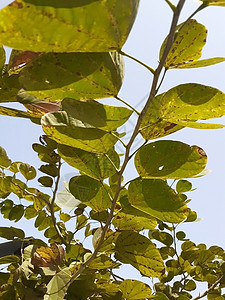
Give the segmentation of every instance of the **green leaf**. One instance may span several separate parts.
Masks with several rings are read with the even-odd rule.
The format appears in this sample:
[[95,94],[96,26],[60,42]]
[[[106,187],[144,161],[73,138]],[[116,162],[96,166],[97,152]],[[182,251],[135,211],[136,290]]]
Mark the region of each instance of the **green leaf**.
[[118,212],[113,219],[112,224],[119,230],[128,230],[141,231],[145,229],[151,229],[155,228],[157,222],[155,218],[148,218],[136,216],[134,215],[126,214],[122,212]]
[[10,116],[14,117],[27,118],[33,120],[39,120],[41,116],[42,115],[37,116],[37,114],[35,114],[28,112],[23,111],[11,108],[0,106],[0,115]]
[[0,257],[0,264],[19,263],[20,259],[18,256],[14,255],[10,255],[8,256]]
[[0,146],[0,167],[3,168],[7,168],[11,165],[11,161],[7,155],[6,151]]
[[114,226],[118,228],[120,230],[128,230],[141,231],[144,229],[153,229],[157,226],[157,222],[156,218],[150,216],[150,215],[143,212],[135,208],[129,203],[128,199],[127,190],[126,192],[123,196],[122,194],[119,201],[122,207],[122,211],[119,211],[114,217],[112,222]]
[[124,298],[128,300],[139,300],[144,299],[150,297],[151,293],[151,288],[146,284],[137,280],[126,279],[121,283],[119,287],[122,292]]
[[165,118],[164,120],[171,122],[175,121],[176,123],[178,125],[191,128],[200,129],[220,129],[225,127],[225,125],[212,123],[202,123],[194,121],[184,120],[181,119],[177,120],[176,121],[172,119],[167,119]]
[[78,217],[77,215],[76,226],[76,230],[79,230],[83,228],[87,224],[88,218],[84,215],[79,215]]
[[90,267],[88,268],[99,270],[103,270],[109,268],[113,269],[114,268],[119,267],[120,265],[119,263],[115,262],[112,260],[107,256],[103,254],[102,254],[93,260],[91,262],[88,266]]
[[25,210],[25,212],[24,217],[29,220],[30,219],[31,219],[37,216],[38,215],[38,211],[35,209],[33,205],[28,206]]
[[0,177],[0,198],[5,199],[10,194],[12,190],[11,181],[11,177],[9,176],[5,177]]
[[73,99],[64,99],[62,102],[62,110],[66,111],[69,116],[76,120],[80,120],[82,123],[91,125],[93,127],[101,129],[106,131],[110,131],[115,130],[126,122],[131,115],[132,111],[124,107],[118,107],[114,106],[104,105],[94,100],[86,101],[80,101]]
[[120,160],[118,155],[115,150],[111,149],[108,153],[104,154],[100,154],[92,153],[79,149],[71,147],[64,145],[58,145],[58,153],[68,164],[77,169],[81,172],[95,179],[100,180],[107,178],[112,175],[116,173],[115,166],[118,170],[120,164]]
[[192,183],[187,180],[179,180],[176,185],[176,190],[178,193],[182,193],[186,192],[191,191],[192,187]]
[[173,238],[170,234],[166,232],[162,232],[156,229],[151,231],[149,231],[149,238],[158,240],[159,241],[167,246],[169,246],[173,244]]
[[[10,212],[12,208],[14,203],[13,202],[13,201],[8,199],[4,201],[3,200],[1,207],[1,214],[2,214],[4,218],[8,218]],[[1,193],[0,195],[2,196]]]
[[102,211],[110,207],[111,207],[111,193],[110,189],[107,185],[96,180],[85,175],[80,175],[82,176],[76,176],[71,178],[69,184],[69,188],[70,192],[74,195],[74,197],[78,199],[82,202],[90,207],[94,210],[98,212]]
[[130,183],[128,190],[129,201],[131,204],[133,206],[139,210],[159,219],[160,220],[166,222],[177,223],[181,222],[187,218],[188,214],[188,209],[185,203],[186,196],[182,194],[176,194],[174,190],[168,186],[166,182],[162,180],[158,180],[146,179],[137,178]]
[[[165,64],[165,68],[176,68],[188,62],[196,61],[201,57],[202,53],[202,49],[206,42],[207,31],[205,27],[194,19],[190,19],[190,20],[177,26],[177,32],[176,30],[175,40],[167,57]],[[160,60],[167,41],[167,38],[166,38],[160,50]]]
[[24,213],[24,206],[22,205],[15,205],[11,210],[9,213],[8,218],[8,219],[12,221],[13,219],[16,222],[20,220],[23,217]]
[[71,218],[71,216],[69,214],[65,213],[61,213],[60,215],[59,213],[60,220],[63,220],[61,221],[66,222],[70,220]]
[[181,142],[166,140],[151,143],[142,147],[137,153],[135,157],[135,165],[138,172],[141,177],[146,178],[160,178],[171,179],[189,178],[194,176],[198,174],[204,170],[207,162],[207,157],[204,151],[200,147],[196,146],[190,146]]
[[65,112],[63,110],[62,112],[52,113],[45,114],[42,118],[42,124],[44,132],[48,135],[53,139],[59,143],[74,147],[87,151],[95,153],[107,153],[114,145],[117,141],[117,138],[112,134],[102,130],[94,128],[87,124],[83,124],[81,121],[74,119]]
[[84,248],[82,244],[78,244],[72,245],[74,244],[68,244],[66,248],[66,260],[71,259],[77,261],[82,261],[84,256],[87,252],[89,252],[88,250]]
[[151,297],[151,299],[158,300],[169,300],[169,298],[164,294],[165,293],[157,292],[155,296]]
[[1,45],[0,47],[0,71],[2,69],[5,63],[5,57],[6,59],[5,52],[5,51],[3,47]]
[[188,280],[185,282],[184,289],[188,291],[192,291],[196,289],[196,285],[195,281],[192,280]]
[[118,94],[123,78],[123,63],[122,56],[117,53],[47,53],[41,55],[36,59],[23,68],[19,75],[19,80],[22,87],[30,94],[40,99],[47,101],[61,101],[65,98],[69,98],[89,100],[96,98],[103,98],[112,97]]
[[215,57],[213,58],[212,58],[200,60],[195,61],[195,59],[193,62],[189,62],[173,67],[176,68],[180,69],[189,68],[196,68],[209,66],[220,63],[225,61],[225,58],[221,57]]
[[176,233],[176,237],[178,240],[182,240],[181,241],[185,239],[186,235],[185,232],[181,231],[179,231]]
[[[162,137],[182,129],[185,125],[199,128],[203,128],[209,125],[194,123],[199,120],[203,120],[220,117],[225,114],[225,94],[215,88],[193,83],[182,84],[173,88],[166,92],[154,98],[142,122],[140,132],[145,139],[152,139]],[[214,123],[214,128],[218,128]]]
[[[114,0],[102,1],[90,0],[85,2],[80,0],[74,4],[70,1],[60,0],[56,2],[49,0],[18,0],[0,11],[0,43],[14,49],[29,50],[37,52],[107,52],[112,50],[121,49],[126,40],[135,19],[139,0]],[[95,16],[98,11],[98,17]]]
[[130,231],[123,231],[118,237],[116,241],[116,249],[115,247],[116,255],[116,259],[120,260],[121,262],[126,264],[130,264],[141,272],[142,275],[152,277],[160,277],[164,272],[164,264],[159,252],[156,248],[154,244],[147,238],[137,233]]
[[18,75],[12,75],[10,76],[6,75],[2,76],[4,77],[0,77],[0,87],[1,91],[0,96],[0,103],[7,102],[16,102],[17,100],[16,95],[17,97],[17,94],[20,89],[20,87],[18,79]]
[[36,176],[36,171],[34,167],[29,165],[29,164],[24,163],[20,163],[18,167],[19,167],[19,172],[24,176],[26,180],[33,180]]
[[204,4],[209,5],[221,6],[225,6],[225,0],[200,0],[203,1]]
[[47,290],[45,295],[43,299],[46,300],[57,300],[64,299],[65,294],[68,288],[68,284],[71,278],[71,273],[69,269],[70,268],[65,268],[63,269],[55,275],[53,277],[49,282],[47,285]]
[[73,209],[78,206],[81,202],[77,199],[65,188],[65,189],[57,193],[56,199],[55,202],[61,209],[69,210]]
[[23,230],[13,227],[0,227],[0,237],[10,240],[12,240],[16,237],[21,238],[19,239],[23,239],[25,238],[25,234]]
[[38,178],[38,182],[40,182],[43,186],[48,187],[52,187],[53,183],[53,179],[51,177],[47,176],[42,176]]
[[53,177],[56,177],[58,174],[58,167],[57,169],[56,165],[52,164],[48,164],[46,165],[42,165],[39,169],[40,171]]

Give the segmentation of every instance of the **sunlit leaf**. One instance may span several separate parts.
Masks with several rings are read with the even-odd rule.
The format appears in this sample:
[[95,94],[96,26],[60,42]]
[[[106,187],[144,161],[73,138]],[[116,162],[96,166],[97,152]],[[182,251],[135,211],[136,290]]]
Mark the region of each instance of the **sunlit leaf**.
[[55,275],[53,277],[49,282],[47,285],[47,291],[43,299],[46,300],[50,300],[63,299],[68,288],[68,282],[70,281],[71,277],[71,273],[69,269],[70,268],[63,268],[62,270]]
[[103,270],[109,268],[115,268],[120,266],[120,264],[112,260],[107,256],[103,254],[91,261],[90,265],[89,263],[89,268],[99,270]]
[[168,186],[166,182],[162,180],[146,179],[137,178],[131,182],[128,189],[129,200],[130,204],[139,210],[159,219],[159,220],[167,222],[176,223],[183,222],[181,221],[185,220],[188,214],[188,209],[185,203],[186,196],[182,194],[177,194],[173,189]]
[[[93,0],[79,1],[75,3],[71,3],[71,1],[60,0],[56,2],[49,0],[17,0],[8,6],[2,9],[0,13],[0,43],[15,49],[36,51],[37,52],[107,52],[113,50],[120,49],[126,40],[135,18],[139,1],[137,0],[119,0],[99,1]],[[98,11],[98,17],[95,16]]]
[[[152,139],[162,137],[177,131],[187,126],[199,128],[208,128],[209,125],[194,123],[199,120],[203,120],[220,117],[225,114],[225,94],[214,88],[198,84],[190,83],[188,84],[182,84],[173,88],[166,92],[154,98],[142,122],[140,132],[145,139]],[[219,128],[216,124],[210,125],[210,128]]]
[[156,218],[153,217],[148,214],[141,211],[137,209],[130,204],[128,200],[128,196],[127,191],[122,196],[121,194],[120,201],[119,199],[122,209],[122,210],[115,215],[113,219],[113,223],[115,227],[116,227],[120,230],[129,230],[140,231],[144,229],[153,229],[157,226],[157,222]]
[[159,252],[156,248],[154,244],[147,238],[137,233],[130,231],[123,231],[118,237],[116,241],[116,249],[115,247],[116,254],[116,258],[122,262],[126,264],[130,264],[141,272],[141,274],[146,276],[153,277],[158,277],[164,273],[164,264]]
[[81,202],[77,199],[65,188],[65,189],[57,193],[56,199],[55,202],[59,207],[66,210],[70,210],[73,209],[78,206]]
[[195,59],[193,62],[189,62],[173,67],[176,68],[180,69],[189,68],[196,68],[209,66],[220,63],[225,61],[225,58],[221,57],[217,57],[213,58],[205,59],[195,61]]
[[120,230],[128,230],[141,231],[145,229],[152,229],[156,227],[157,222],[155,218],[147,218],[133,215],[122,213],[124,212],[118,212],[113,219],[113,220],[112,224],[117,228]]
[[124,298],[128,300],[139,300],[144,299],[150,297],[151,293],[151,288],[146,284],[142,282],[135,280],[127,279],[122,282],[121,283],[119,287],[122,292]]
[[74,147],[79,148],[83,150],[95,153],[107,153],[114,145],[117,141],[116,137],[110,133],[93,127],[87,124],[83,124],[81,121],[74,119],[65,112],[49,113],[42,117],[42,124],[44,132],[48,135],[53,139],[59,143]]
[[61,157],[70,165],[85,174],[93,178],[98,180],[102,180],[112,175],[116,172],[115,167],[119,169],[120,160],[118,154],[112,148],[107,154],[101,154],[91,153],[83,150],[68,146],[64,145],[58,145],[58,152]]
[[26,180],[31,180],[35,178],[36,176],[36,171],[34,167],[29,165],[30,164],[22,163],[18,165],[19,169],[19,172],[24,176]]
[[184,193],[190,191],[192,188],[192,183],[186,180],[179,180],[176,185],[176,191],[179,193]]
[[7,107],[0,106],[0,115],[10,116],[23,118],[34,119],[39,120],[41,116],[41,115],[34,114],[32,113],[19,110]]
[[[176,30],[175,40],[169,53],[167,57],[166,62],[164,66],[167,68],[176,68],[189,62],[198,60],[201,56],[201,52],[206,42],[207,31],[205,27],[194,19],[190,19],[190,20],[177,26],[177,32]],[[160,58],[161,58],[167,39],[163,43],[163,44],[160,50]]]
[[203,149],[197,146],[190,146],[181,142],[166,140],[162,140],[164,141],[159,141],[143,146],[137,153],[135,157],[135,165],[138,172],[141,177],[146,178],[174,178],[172,179],[188,178],[192,177],[198,174],[204,170],[207,162],[207,157]]
[[64,99],[62,103],[62,109],[67,112],[68,115],[77,120],[79,120],[85,124],[88,124],[94,127],[107,131],[111,131],[116,129],[125,123],[131,115],[132,111],[124,107],[120,107],[105,105],[93,100],[89,101],[80,101],[73,99]]
[[84,99],[88,100],[96,98],[112,97],[118,93],[122,83],[123,75],[123,62],[121,56],[116,53],[47,53],[42,55],[22,69],[19,75],[19,80],[22,87],[30,94],[40,99],[47,101],[60,101],[65,98]]
[[225,0],[201,0],[204,4],[209,5],[221,6],[225,6]]
[[2,69],[5,63],[5,52],[3,47],[1,45],[0,48],[0,71]]
[[7,168],[11,165],[11,161],[7,155],[6,151],[0,146],[0,167],[3,168]]
[[69,183],[69,187],[70,191],[74,196],[74,197],[78,199],[85,204],[89,206],[96,211],[102,211],[110,207],[111,207],[111,193],[110,189],[107,185],[96,180],[85,175],[80,175],[82,176],[76,176],[71,178]]

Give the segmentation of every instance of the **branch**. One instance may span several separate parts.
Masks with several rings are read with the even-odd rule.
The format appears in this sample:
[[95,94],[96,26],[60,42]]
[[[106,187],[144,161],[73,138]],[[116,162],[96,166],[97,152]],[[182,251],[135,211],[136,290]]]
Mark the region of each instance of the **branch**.
[[224,273],[217,281],[208,288],[208,290],[207,290],[202,294],[194,298],[193,299],[193,300],[197,300],[202,298],[208,295],[208,293],[214,289],[220,282],[223,278],[224,277]]
[[98,243],[92,255],[86,262],[82,264],[79,270],[75,273],[71,279],[68,284],[71,284],[83,271],[88,265],[91,261],[95,259],[101,246],[103,242],[109,226],[113,218],[115,208],[121,189],[122,175],[130,159],[130,150],[137,135],[138,135],[140,126],[145,114],[157,92],[157,86],[161,72],[165,63],[170,50],[173,44],[174,40],[175,32],[180,13],[185,2],[185,0],[180,0],[175,10],[170,30],[165,48],[162,57],[156,70],[155,71],[151,88],[149,96],[145,106],[141,112],[138,118],[135,128],[131,137],[127,145],[123,164],[118,174],[118,178],[117,187],[112,203],[111,207],[110,212]]

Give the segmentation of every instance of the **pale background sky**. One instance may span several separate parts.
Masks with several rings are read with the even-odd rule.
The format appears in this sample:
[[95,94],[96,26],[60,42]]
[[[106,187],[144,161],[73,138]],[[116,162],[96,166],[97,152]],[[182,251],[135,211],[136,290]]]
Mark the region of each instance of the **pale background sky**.
[[[195,223],[180,225],[179,229],[186,231],[190,239],[197,243],[205,242],[208,246],[216,244],[225,248],[224,228],[225,224],[225,199],[224,195],[225,179],[225,130],[208,130],[184,129],[165,138],[168,139],[181,141],[191,145],[197,145],[203,148],[207,154],[208,158],[207,168],[211,170],[211,173],[201,178],[191,180],[196,191],[188,193],[192,201],[188,204],[192,209],[197,211],[199,217],[204,220]],[[154,68],[157,66],[159,47],[168,33],[172,16],[171,10],[164,0],[141,0],[137,19],[128,40],[124,46],[123,50]],[[43,133],[41,127],[34,124],[27,120],[0,116],[0,126],[1,130],[0,145],[5,148],[10,158],[14,161],[20,161],[28,163],[38,168],[40,164],[36,154],[31,150],[31,144],[38,141],[39,136]],[[225,7],[208,7],[194,17],[208,29],[208,36],[206,45],[203,52],[203,59],[218,56],[225,57]],[[225,92],[225,62],[211,67],[186,70],[172,70],[168,72],[161,89],[161,93],[181,83],[194,82],[212,86]],[[144,103],[141,99],[146,99],[151,83],[151,76],[145,68],[126,58],[126,74],[120,97],[129,102],[135,107],[140,110]],[[20,227],[25,231],[27,236],[41,237],[40,233],[32,228],[32,222],[21,221],[15,224],[0,217],[0,226],[11,226]],[[184,21],[198,6],[197,1],[191,0],[186,0],[180,21]],[[128,180],[136,176],[130,165],[126,173]],[[1,0],[0,8],[13,1]],[[225,117],[214,121],[225,124]],[[64,176],[72,171],[68,168],[64,168]],[[131,130],[131,122],[127,122],[126,129]],[[129,276],[136,277],[137,272],[129,272]],[[110,98],[105,101],[109,104],[114,103]],[[171,1],[175,4],[179,1]]]

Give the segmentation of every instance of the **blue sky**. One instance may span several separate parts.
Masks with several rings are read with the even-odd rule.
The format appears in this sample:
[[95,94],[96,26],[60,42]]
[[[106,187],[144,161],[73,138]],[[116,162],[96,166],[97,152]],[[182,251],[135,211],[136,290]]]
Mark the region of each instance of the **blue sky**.
[[[225,241],[223,237],[223,229],[225,225],[224,211],[225,205],[224,189],[225,185],[225,130],[206,130],[184,129],[165,138],[181,141],[191,145],[197,145],[203,148],[208,156],[208,163],[207,168],[211,170],[211,173],[201,178],[192,180],[193,187],[198,189],[188,194],[191,199],[190,207],[198,212],[198,217],[203,218],[200,222],[180,225],[180,229],[184,229],[192,240],[197,243],[203,242],[210,246],[216,244],[225,247]],[[133,29],[123,50],[153,67],[157,67],[159,48],[169,30],[172,14],[170,9],[164,0],[141,0],[139,13]],[[1,116],[0,120],[1,132],[0,145],[6,149],[9,156],[13,161],[21,161],[26,162],[38,168],[40,164],[35,153],[31,150],[31,144],[37,141],[42,132],[41,127],[33,124],[27,120],[12,118]],[[218,56],[225,57],[225,7],[209,7],[194,16],[199,22],[205,25],[208,30],[207,43],[203,52],[203,58]],[[162,92],[182,83],[194,82],[216,87],[225,93],[225,62],[211,67],[186,70],[169,70],[161,89]],[[121,97],[140,110],[148,94],[150,88],[152,76],[145,68],[126,58],[126,73],[124,83],[120,93]],[[1,217],[1,226],[14,226],[24,228],[27,234],[37,236],[29,222],[22,221],[16,224],[11,223]],[[181,17],[180,22],[184,20],[194,11],[198,4],[192,0],[187,0]],[[129,166],[126,174],[129,179],[135,176],[133,168]],[[11,1],[1,0],[0,8]],[[65,167],[64,174],[71,173],[71,169]],[[126,129],[130,130],[133,126],[129,121]],[[225,123],[225,117],[215,121]],[[105,102],[109,104],[114,102],[108,98]],[[175,4],[179,1],[171,1]]]

